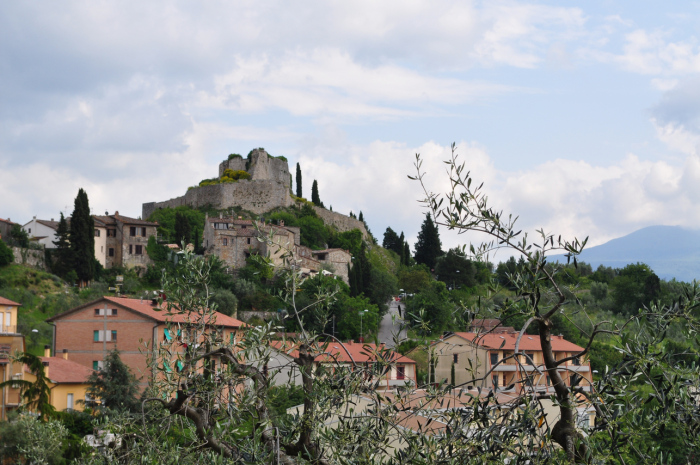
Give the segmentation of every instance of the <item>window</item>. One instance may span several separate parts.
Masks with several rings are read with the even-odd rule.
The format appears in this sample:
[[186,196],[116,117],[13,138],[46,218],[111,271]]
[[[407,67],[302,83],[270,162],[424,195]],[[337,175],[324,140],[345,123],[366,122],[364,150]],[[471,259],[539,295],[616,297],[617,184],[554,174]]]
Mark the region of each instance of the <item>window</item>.
[[67,396],[67,409],[72,410],[74,407],[74,394],[72,393],[68,393]]
[[214,229],[221,230],[226,230],[228,229],[228,225],[225,223],[214,223]]
[[31,234],[31,228],[28,228],[28,233]]
[[247,238],[247,244],[251,244],[251,238]]
[[107,229],[107,237],[116,237],[116,229]]
[[228,238],[223,238],[222,241],[224,246],[227,246],[228,244]]
[[490,352],[490,357],[491,365],[496,365],[498,362],[498,353],[496,352],[492,352],[491,354]]
[[404,380],[405,378],[405,366],[399,365],[396,367],[397,373],[397,379],[400,380]]
[[96,237],[100,237],[100,231],[99,229],[95,229],[94,232],[94,236]]
[[551,379],[549,375],[546,375],[546,384],[547,386],[551,386]]
[[577,386],[579,383],[581,379],[581,378],[579,375],[575,374],[571,374],[570,379],[570,386],[573,387]]
[[578,357],[574,357],[572,361],[572,364],[576,366],[579,366],[580,364],[580,358]]
[[142,227],[141,230],[141,235],[142,237],[146,237],[146,227]]
[[106,315],[111,316],[116,316],[117,314],[117,309],[106,309],[106,311],[103,307],[102,309],[96,308],[95,310],[94,308],[95,316],[102,316]]
[[[117,342],[117,330],[107,330],[106,332],[102,330],[95,330],[93,333],[93,342]],[[106,334],[106,339],[104,338]]]
[[113,248],[109,248],[108,254],[110,257],[114,257],[115,249]]
[[135,254],[138,255],[142,255],[143,253],[143,246],[141,245],[135,245]]
[[104,367],[104,362],[102,361],[93,361],[93,370],[98,371],[98,370],[102,370]]
[[130,236],[132,237],[136,236],[136,227],[130,227]]
[[493,387],[494,389],[499,387],[499,376],[497,375],[493,375],[492,377],[492,381]]
[[453,363],[456,364],[457,364],[459,359],[458,354],[453,354]]
[[532,352],[528,352],[527,354],[526,352],[526,362],[530,365],[534,365],[534,355]]
[[129,246],[129,254],[133,254],[133,246],[131,243]]

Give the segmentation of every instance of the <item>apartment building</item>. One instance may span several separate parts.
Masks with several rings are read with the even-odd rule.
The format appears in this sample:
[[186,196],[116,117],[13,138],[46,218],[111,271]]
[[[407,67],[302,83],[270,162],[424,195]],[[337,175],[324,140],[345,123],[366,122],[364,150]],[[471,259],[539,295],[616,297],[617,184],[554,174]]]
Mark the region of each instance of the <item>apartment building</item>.
[[[433,345],[430,354],[435,372],[435,382],[445,381],[461,387],[484,387],[492,390],[521,392],[530,390],[553,393],[552,381],[544,366],[543,354],[539,336],[524,334],[520,340],[518,350],[519,355],[515,356],[515,348],[519,333],[510,327],[497,327],[477,328],[471,332],[460,332],[448,333]],[[589,361],[585,356],[577,356],[585,349],[566,340],[560,335],[555,335],[550,339],[556,361],[569,359],[558,366],[557,371],[567,386],[579,386],[586,390],[590,390],[592,385],[592,374]]]
[[[140,388],[145,388],[150,377],[146,354],[147,346],[153,348],[162,343],[170,343],[176,335],[171,331],[174,325],[186,332],[189,325],[185,314],[166,315],[166,308],[155,300],[125,298],[105,296],[105,297],[72,309],[48,319],[48,322],[54,325],[54,353],[63,353],[73,361],[94,370],[100,369],[109,352],[118,348],[122,360],[140,380]],[[221,331],[224,337],[233,339],[241,333],[246,324],[234,318],[216,312],[211,325],[212,331]]]
[[[23,367],[21,363],[14,362],[11,358],[16,352],[25,352],[25,341],[24,336],[17,332],[17,314],[20,304],[0,296],[0,381],[4,382],[13,380],[22,379]],[[0,388],[0,420],[6,420],[8,412],[19,407],[21,401],[19,389],[12,386]]]

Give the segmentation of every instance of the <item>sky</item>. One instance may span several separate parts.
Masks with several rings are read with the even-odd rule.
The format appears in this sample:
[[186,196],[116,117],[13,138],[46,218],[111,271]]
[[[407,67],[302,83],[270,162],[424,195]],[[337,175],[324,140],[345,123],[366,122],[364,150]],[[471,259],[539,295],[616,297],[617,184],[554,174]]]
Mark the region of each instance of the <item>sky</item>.
[[[597,245],[647,226],[661,224],[700,228],[700,4],[696,2],[605,1],[533,2],[507,1],[354,1],[256,2],[100,1],[0,2],[0,216],[20,223],[70,214],[78,188],[86,189],[94,214],[113,213],[139,217],[142,203],[181,196],[188,187],[218,174],[218,164],[231,153],[244,154],[259,146],[302,166],[304,195],[308,198],[315,178],[323,204],[343,213],[361,212],[380,243],[387,227],[404,233],[413,246],[424,217],[422,188],[406,176],[415,174],[415,154],[421,153],[428,189],[439,194],[450,188],[443,164],[453,142],[475,181],[482,182],[493,208],[515,215],[524,231],[540,229],[567,237],[589,237],[589,245]],[[441,231],[444,248],[475,240]]]

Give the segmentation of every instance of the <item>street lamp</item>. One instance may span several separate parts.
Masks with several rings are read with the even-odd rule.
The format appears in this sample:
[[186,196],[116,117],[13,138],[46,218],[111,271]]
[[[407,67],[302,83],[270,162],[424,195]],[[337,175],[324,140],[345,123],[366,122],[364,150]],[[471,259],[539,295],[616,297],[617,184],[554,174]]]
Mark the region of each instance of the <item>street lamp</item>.
[[360,311],[359,313],[361,320],[361,329],[360,342],[362,343],[364,342],[363,331],[363,314],[369,310],[365,309],[364,311]]

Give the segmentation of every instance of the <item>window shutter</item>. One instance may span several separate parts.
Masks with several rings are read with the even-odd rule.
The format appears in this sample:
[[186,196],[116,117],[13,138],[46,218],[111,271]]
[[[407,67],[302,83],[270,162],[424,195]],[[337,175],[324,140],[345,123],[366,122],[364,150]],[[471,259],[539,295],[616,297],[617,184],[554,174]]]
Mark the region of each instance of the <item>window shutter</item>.
[[99,342],[100,340],[100,331],[95,330],[93,335],[94,337],[94,342]]

